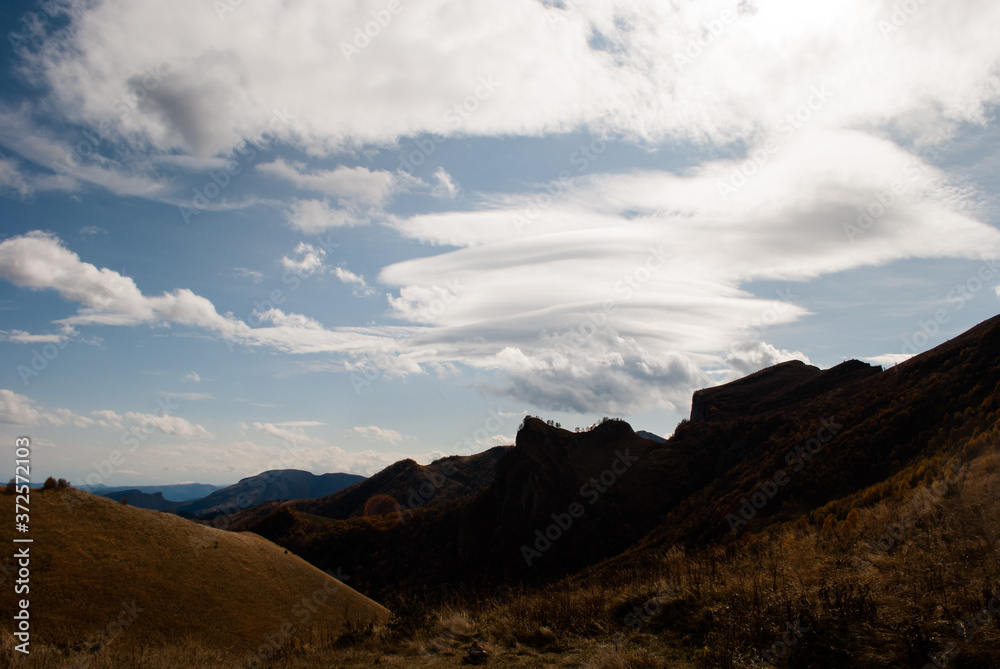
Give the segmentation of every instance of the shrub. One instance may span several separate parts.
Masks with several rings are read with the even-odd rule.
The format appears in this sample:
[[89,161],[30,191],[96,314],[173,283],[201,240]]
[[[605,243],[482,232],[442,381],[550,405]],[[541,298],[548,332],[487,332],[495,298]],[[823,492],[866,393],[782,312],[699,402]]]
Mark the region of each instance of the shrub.
[[387,627],[392,634],[403,637],[411,637],[430,626],[431,618],[427,610],[418,602],[411,600],[394,609]]

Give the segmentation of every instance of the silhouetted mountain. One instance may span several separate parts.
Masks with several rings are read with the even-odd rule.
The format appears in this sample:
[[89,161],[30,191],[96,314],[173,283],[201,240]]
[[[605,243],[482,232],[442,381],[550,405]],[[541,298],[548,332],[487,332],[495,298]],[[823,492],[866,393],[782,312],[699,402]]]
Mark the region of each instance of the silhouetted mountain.
[[94,485],[74,485],[77,489],[85,490],[99,496],[104,496],[128,490],[136,490],[148,494],[162,493],[165,499],[169,501],[182,502],[196,500],[208,495],[224,486],[194,483],[175,484],[144,486],[106,486],[102,484]]
[[203,498],[180,505],[176,509],[185,513],[203,517],[209,517],[221,513],[231,513],[257,505],[267,501],[305,499],[327,496],[365,479],[364,477],[352,474],[336,473],[317,475],[301,470],[270,470],[254,476],[242,479],[238,483],[216,491]]
[[[479,495],[418,510],[399,521],[355,518],[334,521],[284,504],[250,527],[322,567],[342,566],[356,576],[359,589],[373,596],[451,583],[478,586],[553,579],[616,556],[607,569],[637,564],[676,545],[703,547],[776,522],[806,517],[827,505],[867,490],[873,495],[891,494],[888,477],[920,459],[935,461],[956,453],[969,458],[990,439],[997,439],[1000,398],[1000,318],[995,318],[943,345],[885,371],[854,360],[824,371],[798,362],[784,363],[719,387],[699,391],[692,421],[682,423],[664,444],[641,438],[623,421],[609,421],[585,433],[572,433],[528,417],[517,434],[517,444],[497,461],[495,481]],[[850,504],[832,508],[846,516]],[[397,474],[413,466],[399,462]]]
[[640,437],[654,441],[660,443],[664,443],[668,440],[660,436],[650,432],[643,430],[639,430],[641,431],[636,431],[636,435]]
[[396,515],[404,517],[419,509],[438,505],[465,497],[472,497],[486,489],[494,480],[496,462],[509,450],[510,446],[498,446],[470,456],[451,456],[439,459],[428,465],[420,465],[411,459],[399,461],[370,477],[334,494],[321,498],[260,505],[227,517],[224,526],[230,529],[252,529],[258,521],[280,508],[327,518],[344,520],[363,516]]
[[117,501],[125,499],[128,504],[135,507],[163,511],[172,510],[178,507],[181,503],[168,500],[164,498],[162,493],[158,492],[150,494],[144,493],[137,489],[126,490],[102,494],[100,496]]

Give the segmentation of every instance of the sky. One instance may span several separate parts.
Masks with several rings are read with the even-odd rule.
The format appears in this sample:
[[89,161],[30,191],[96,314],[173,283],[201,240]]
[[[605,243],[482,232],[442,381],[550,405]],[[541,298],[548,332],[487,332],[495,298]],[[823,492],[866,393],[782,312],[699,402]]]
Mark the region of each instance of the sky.
[[0,70],[0,443],[30,436],[34,480],[51,475],[87,484],[231,483],[264,470],[286,468],[369,475],[404,457],[425,462],[511,443],[525,413],[584,428],[610,415],[666,437],[689,412],[691,392],[794,358],[824,368],[855,358],[888,367],[953,337],[1000,311],[999,103],[1000,99],[1000,6],[993,0],[677,1],[517,0],[253,0],[4,2]]

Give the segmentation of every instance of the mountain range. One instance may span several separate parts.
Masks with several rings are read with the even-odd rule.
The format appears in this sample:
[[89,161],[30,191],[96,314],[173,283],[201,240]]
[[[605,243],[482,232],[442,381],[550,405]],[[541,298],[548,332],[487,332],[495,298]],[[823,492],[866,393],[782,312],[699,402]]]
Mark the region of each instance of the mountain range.
[[[544,664],[535,653],[573,653],[571,644],[599,638],[627,639],[670,655],[685,667],[808,667],[999,666],[1000,546],[1000,316],[887,370],[854,359],[825,370],[797,361],[781,363],[740,379],[693,393],[691,414],[664,440],[612,418],[581,432],[566,431],[539,417],[525,416],[513,445],[424,464],[402,460],[369,478],[273,470],[179,505],[158,492],[124,491],[125,505],[72,489],[31,492],[33,513],[46,527],[45,546],[37,545],[39,613],[49,622],[43,640],[57,644],[88,637],[107,644],[107,621],[125,616],[133,643],[165,641],[185,633],[210,647],[243,648],[295,614],[295,604],[309,589],[334,591],[334,612],[279,637],[278,648],[368,648],[373,655],[336,655],[351,667],[381,663],[377,644],[388,644],[413,666],[452,666],[457,645],[474,641],[466,658],[483,658],[477,638],[490,640],[492,651]],[[596,667],[673,667],[631,652]],[[212,611],[211,619],[183,620],[191,610]],[[168,513],[132,508],[140,504],[163,506]],[[352,590],[329,577],[349,574]],[[0,604],[14,608],[6,587]],[[8,560],[2,578],[13,577]]]

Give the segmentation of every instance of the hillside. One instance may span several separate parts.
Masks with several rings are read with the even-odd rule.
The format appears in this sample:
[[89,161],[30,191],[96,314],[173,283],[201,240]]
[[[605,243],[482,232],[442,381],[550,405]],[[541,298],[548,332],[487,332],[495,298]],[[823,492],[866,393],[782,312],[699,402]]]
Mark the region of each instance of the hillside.
[[99,496],[119,502],[124,499],[130,505],[140,508],[164,511],[176,509],[181,503],[165,499],[161,492],[151,493],[146,493],[136,489],[127,489],[125,490],[99,494]]
[[306,499],[324,497],[364,480],[362,476],[343,473],[330,473],[319,475],[300,470],[270,470],[254,476],[242,479],[237,483],[213,492],[205,497],[179,505],[176,510],[196,516],[210,518],[215,515],[233,513],[268,501]]
[[[190,642],[246,654],[274,640],[276,649],[289,643],[292,636],[308,639],[311,635],[339,633],[348,619],[385,619],[388,611],[344,584],[257,535],[214,530],[169,514],[126,506],[75,489],[31,493],[30,599],[34,643],[68,648],[91,647],[113,643],[120,646],[152,646]],[[3,574],[5,584],[0,590],[0,610],[14,611],[13,572]],[[13,518],[15,496],[0,495],[0,507]],[[0,532],[0,540],[11,546],[13,527],[8,522]]]
[[74,487],[102,496],[108,496],[114,493],[130,490],[135,490],[149,494],[162,493],[166,500],[176,502],[186,502],[202,498],[226,486],[195,483],[186,483],[184,484],[149,485],[123,486],[106,486],[102,484],[94,485],[78,485]]
[[480,493],[493,482],[497,462],[510,447],[500,446],[469,456],[450,456],[436,460],[428,465],[421,465],[410,459],[399,461],[368,478],[338,492],[321,498],[296,500],[278,504],[264,504],[221,518],[217,526],[238,529],[252,528],[257,521],[279,509],[284,509],[337,520],[387,514],[401,518],[407,516],[419,509],[427,508]]
[[[623,421],[610,421],[587,433],[570,433],[529,417],[517,435],[517,444],[496,463],[496,480],[478,496],[415,512],[402,524],[326,519],[284,505],[248,526],[320,566],[349,565],[364,592],[380,596],[449,584],[488,589],[504,583],[545,582],[623,553],[616,565],[636,565],[676,545],[699,547],[734,541],[744,532],[756,532],[772,523],[807,518],[829,503],[868,489],[870,504],[891,493],[890,477],[919,461],[956,455],[969,459],[997,437],[1000,393],[1000,318],[994,318],[949,342],[886,371],[852,360],[825,371],[790,362],[700,394],[705,415],[681,425],[663,445],[639,437]],[[844,505],[833,510],[833,521],[843,521],[851,507]],[[417,564],[407,558],[414,554],[422,555]]]

